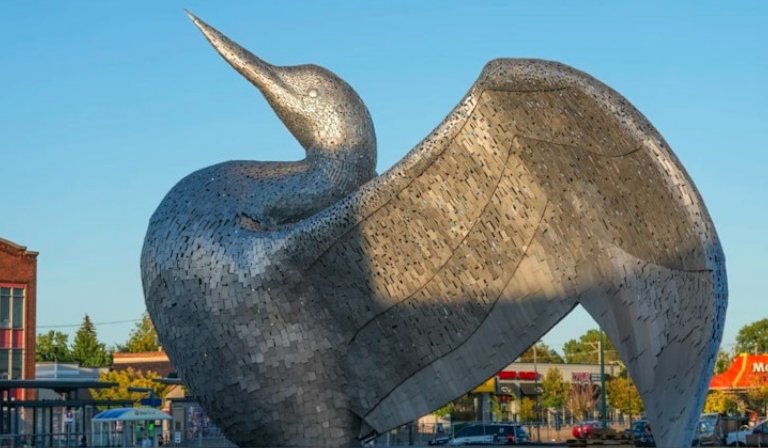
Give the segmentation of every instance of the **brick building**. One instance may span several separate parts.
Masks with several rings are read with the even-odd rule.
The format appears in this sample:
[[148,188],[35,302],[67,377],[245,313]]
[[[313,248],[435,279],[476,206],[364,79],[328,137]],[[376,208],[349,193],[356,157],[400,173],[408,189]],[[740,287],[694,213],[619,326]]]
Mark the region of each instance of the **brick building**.
[[25,247],[0,238],[0,379],[35,379],[36,311],[37,252],[30,251]]

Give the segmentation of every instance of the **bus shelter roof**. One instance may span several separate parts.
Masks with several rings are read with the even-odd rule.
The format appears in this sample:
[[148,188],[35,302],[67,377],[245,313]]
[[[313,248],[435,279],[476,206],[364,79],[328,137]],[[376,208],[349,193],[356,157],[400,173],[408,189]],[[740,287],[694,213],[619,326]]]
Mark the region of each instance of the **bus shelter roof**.
[[130,421],[141,421],[164,420],[172,420],[171,416],[157,409],[144,407],[139,407],[137,408],[118,408],[105,410],[96,415],[92,418],[92,422]]

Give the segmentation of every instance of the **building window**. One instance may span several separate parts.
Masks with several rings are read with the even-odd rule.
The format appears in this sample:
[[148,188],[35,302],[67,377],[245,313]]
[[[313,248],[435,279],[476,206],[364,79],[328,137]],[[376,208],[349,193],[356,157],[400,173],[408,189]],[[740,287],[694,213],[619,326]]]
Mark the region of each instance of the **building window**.
[[24,304],[25,288],[21,285],[7,285],[0,287],[0,378],[9,379],[21,379],[23,375],[24,321]]
[[9,364],[9,354],[10,350],[4,348],[0,350],[0,379],[10,379]]
[[0,290],[0,328],[10,328],[10,315],[11,293],[12,288],[8,287],[2,287]]
[[13,349],[11,352],[11,379],[21,379],[23,370],[22,371],[23,361],[23,350],[19,349]]
[[20,288],[13,288],[13,299],[12,303],[13,317],[13,328],[18,329],[22,329],[24,326],[24,319],[23,321],[24,313],[24,290]]

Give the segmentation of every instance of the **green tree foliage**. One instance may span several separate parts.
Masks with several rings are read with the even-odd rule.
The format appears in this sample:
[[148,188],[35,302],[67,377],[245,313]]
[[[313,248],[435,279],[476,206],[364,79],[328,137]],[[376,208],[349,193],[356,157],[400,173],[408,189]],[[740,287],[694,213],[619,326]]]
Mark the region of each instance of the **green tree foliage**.
[[762,380],[760,383],[747,390],[744,400],[747,410],[758,412],[758,415],[764,415],[768,406],[768,381]]
[[453,401],[451,413],[451,421],[455,422],[468,421],[473,421],[476,419],[476,415],[474,398],[471,394],[467,394]]
[[592,384],[584,384],[572,383],[569,390],[565,405],[567,410],[571,412],[575,416],[580,419],[589,419],[589,418],[593,411],[597,402],[597,396],[595,388]]
[[141,321],[137,323],[135,327],[131,332],[128,340],[125,345],[118,346],[118,350],[121,352],[133,353],[155,351],[159,349],[157,334],[153,324],[147,312],[144,312]]
[[432,413],[437,416],[441,418],[451,415],[454,409],[453,401],[433,411]]
[[568,385],[564,381],[561,370],[555,368],[549,368],[541,383],[543,390],[542,399],[542,403],[546,408],[553,409],[559,409],[563,407],[567,398],[568,392]]
[[499,397],[495,395],[491,395],[490,400],[490,409],[493,416],[493,421],[502,421],[503,416],[504,412],[502,407],[502,403],[500,402]]
[[139,400],[148,396],[148,393],[134,392],[127,391],[129,387],[145,388],[152,389],[157,397],[164,398],[170,387],[166,385],[153,380],[161,378],[158,374],[153,371],[147,371],[135,370],[130,367],[124,370],[104,372],[99,377],[100,381],[113,382],[118,384],[117,388],[90,389],[91,395],[98,400],[132,400],[134,404],[138,404]]
[[98,341],[96,330],[89,316],[86,314],[81,325],[76,334],[72,348],[72,359],[84,367],[105,367],[111,365],[112,359],[111,352],[107,350],[106,345]]
[[[601,334],[600,330],[594,329],[590,329],[577,340],[571,339],[564,345],[563,350],[566,363],[584,363],[599,364],[599,343],[601,339]],[[605,336],[605,362],[608,363],[619,361],[618,354],[615,348],[608,338]]]
[[754,354],[763,353],[768,353],[768,318],[751,323],[741,328],[736,337],[736,353],[750,353]]
[[535,421],[535,401],[528,397],[524,397],[519,401],[518,418],[519,420],[524,422]]
[[739,400],[733,395],[722,391],[714,390],[707,395],[704,407],[704,413],[724,413],[733,414],[738,412],[739,408]]
[[36,362],[54,361],[59,362],[73,362],[73,356],[69,344],[67,334],[53,330],[43,334],[38,334],[36,344]]
[[720,374],[726,371],[731,366],[733,359],[727,352],[721,349],[718,352],[715,365],[715,374]]
[[636,387],[632,381],[626,377],[617,377],[608,381],[606,385],[606,389],[608,404],[612,407],[621,411],[623,414],[637,416],[643,412],[644,406]]
[[559,353],[542,342],[539,342],[525,351],[518,359],[519,362],[526,362],[530,363],[534,362],[534,346],[536,352],[535,361],[538,363],[563,363],[563,358]]

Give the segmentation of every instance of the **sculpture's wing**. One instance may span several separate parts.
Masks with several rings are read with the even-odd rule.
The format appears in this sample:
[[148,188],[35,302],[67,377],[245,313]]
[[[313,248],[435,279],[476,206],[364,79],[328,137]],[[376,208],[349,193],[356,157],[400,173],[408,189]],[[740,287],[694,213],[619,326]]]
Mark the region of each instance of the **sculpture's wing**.
[[727,293],[723,255],[712,223],[691,180],[658,133],[625,99],[590,76],[556,63],[530,60],[497,60],[489,63],[469,93],[444,122],[403,160],[344,201],[303,223],[304,252],[295,258],[309,284],[325,297],[345,339],[346,367],[356,382],[355,410],[376,431],[403,424],[460,395],[505,367],[581,302],[612,339],[643,397],[660,446],[677,446],[690,439],[711,371],[723,324]]

